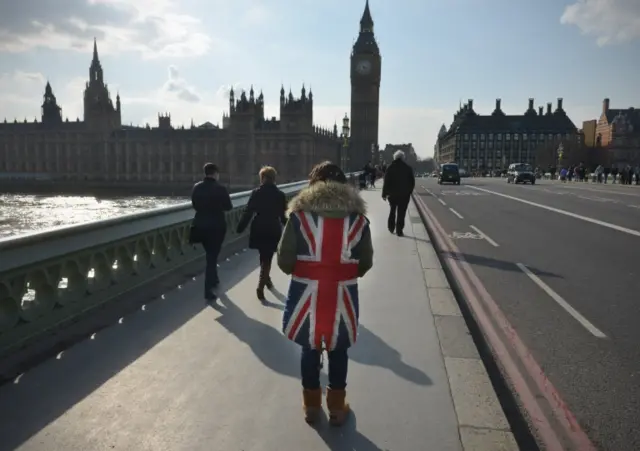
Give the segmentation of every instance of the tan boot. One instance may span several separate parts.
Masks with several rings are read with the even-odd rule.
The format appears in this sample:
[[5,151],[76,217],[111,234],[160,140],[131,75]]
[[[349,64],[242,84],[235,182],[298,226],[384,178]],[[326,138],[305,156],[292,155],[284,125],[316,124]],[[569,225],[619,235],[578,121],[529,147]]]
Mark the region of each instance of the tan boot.
[[345,401],[346,397],[346,390],[333,390],[328,388],[326,398],[327,406],[329,413],[329,421],[332,426],[341,426],[345,421],[350,411],[350,405]]
[[305,421],[310,424],[317,422],[320,416],[321,411],[322,407],[322,391],[320,388],[312,390],[303,389],[303,409],[305,416]]

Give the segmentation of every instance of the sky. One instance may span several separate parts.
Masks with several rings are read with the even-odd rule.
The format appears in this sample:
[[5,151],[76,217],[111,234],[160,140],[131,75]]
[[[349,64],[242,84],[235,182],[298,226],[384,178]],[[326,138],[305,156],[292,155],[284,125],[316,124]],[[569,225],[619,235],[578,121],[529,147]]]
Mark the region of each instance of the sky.
[[[170,112],[174,125],[206,122],[221,124],[230,88],[264,90],[267,116],[278,116],[280,85],[298,96],[303,84],[314,93],[314,120],[318,126],[331,127],[350,111],[349,56],[357,34],[365,0],[111,0],[23,0],[0,2],[0,119],[39,119],[45,84],[49,80],[65,117],[82,119],[82,93],[88,74],[94,36],[111,95],[121,94],[123,123],[156,125],[158,113]],[[599,116],[603,98],[610,97],[612,108],[640,107],[640,0],[369,0],[376,35],[382,54],[382,70],[379,145],[411,143],[421,157],[431,156],[441,124],[449,125],[461,101],[473,99],[476,112],[490,114],[498,97],[507,115],[524,113],[531,96],[538,107],[563,97],[564,107],[576,125]]]

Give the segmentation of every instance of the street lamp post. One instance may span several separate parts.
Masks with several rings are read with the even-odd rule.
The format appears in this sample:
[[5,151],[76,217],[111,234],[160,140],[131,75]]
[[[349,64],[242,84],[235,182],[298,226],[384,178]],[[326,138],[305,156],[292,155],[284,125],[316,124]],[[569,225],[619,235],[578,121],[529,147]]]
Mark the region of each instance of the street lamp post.
[[560,168],[562,164],[563,155],[564,151],[564,148],[562,143],[560,143],[557,149],[557,167]]
[[348,169],[348,158],[349,136],[350,129],[349,124],[349,119],[346,113],[343,119],[342,131],[343,143],[342,148],[340,165],[342,170],[346,173]]

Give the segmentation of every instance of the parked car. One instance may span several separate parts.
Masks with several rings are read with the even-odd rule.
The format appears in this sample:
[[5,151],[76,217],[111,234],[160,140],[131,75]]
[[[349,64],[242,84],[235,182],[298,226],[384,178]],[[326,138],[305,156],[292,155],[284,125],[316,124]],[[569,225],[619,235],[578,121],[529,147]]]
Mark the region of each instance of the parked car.
[[535,184],[536,177],[532,168],[531,165],[523,163],[514,163],[509,166],[507,173],[507,183],[526,183]]
[[449,164],[443,164],[438,178],[438,184],[449,183],[460,185],[460,172],[459,168],[457,164],[447,163]]

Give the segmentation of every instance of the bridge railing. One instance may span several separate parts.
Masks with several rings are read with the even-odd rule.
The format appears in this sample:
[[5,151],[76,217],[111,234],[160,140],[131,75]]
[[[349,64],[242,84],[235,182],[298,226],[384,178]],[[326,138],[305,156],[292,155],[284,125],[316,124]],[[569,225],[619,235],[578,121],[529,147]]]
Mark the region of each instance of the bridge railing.
[[[203,257],[202,246],[189,244],[189,232],[193,216],[193,210],[190,202],[107,219],[63,227],[0,240],[0,357],[35,340],[40,336],[125,294]],[[227,230],[224,246],[236,243],[248,232],[238,235],[236,227],[250,196],[250,191],[231,194],[233,209],[226,214]],[[308,180],[279,186],[289,199],[308,184]],[[356,183],[359,172],[348,175],[351,183]]]

